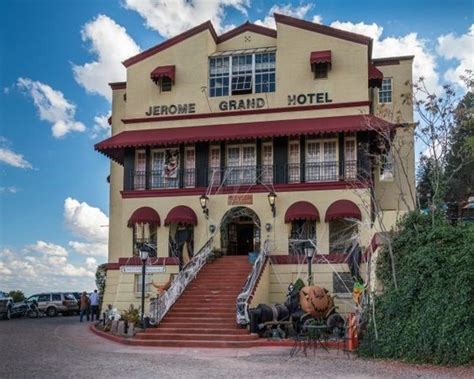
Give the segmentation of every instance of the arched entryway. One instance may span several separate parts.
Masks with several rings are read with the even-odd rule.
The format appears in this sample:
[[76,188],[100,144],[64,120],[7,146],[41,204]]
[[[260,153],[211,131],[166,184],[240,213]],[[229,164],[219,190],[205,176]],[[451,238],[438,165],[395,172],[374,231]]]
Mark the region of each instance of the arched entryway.
[[220,231],[221,233],[221,248],[226,255],[246,255],[250,252],[256,251],[260,251],[261,225],[259,217],[252,209],[245,207],[234,207],[227,211],[222,218]]

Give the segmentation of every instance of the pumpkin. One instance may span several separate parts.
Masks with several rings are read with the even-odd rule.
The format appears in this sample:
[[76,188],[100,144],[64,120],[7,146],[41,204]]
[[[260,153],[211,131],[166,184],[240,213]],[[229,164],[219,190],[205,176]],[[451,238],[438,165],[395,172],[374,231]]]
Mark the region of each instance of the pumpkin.
[[326,289],[316,286],[306,286],[301,289],[300,294],[300,305],[304,312],[309,314],[316,318],[326,317],[327,313],[334,308],[333,300]]

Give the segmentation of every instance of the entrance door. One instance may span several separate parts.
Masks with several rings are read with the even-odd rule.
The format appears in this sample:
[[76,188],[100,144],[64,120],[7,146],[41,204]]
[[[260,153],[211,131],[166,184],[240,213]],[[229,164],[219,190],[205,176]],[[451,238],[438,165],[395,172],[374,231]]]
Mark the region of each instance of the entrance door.
[[246,255],[254,250],[253,242],[254,238],[254,224],[239,224],[237,229],[238,239],[238,255]]

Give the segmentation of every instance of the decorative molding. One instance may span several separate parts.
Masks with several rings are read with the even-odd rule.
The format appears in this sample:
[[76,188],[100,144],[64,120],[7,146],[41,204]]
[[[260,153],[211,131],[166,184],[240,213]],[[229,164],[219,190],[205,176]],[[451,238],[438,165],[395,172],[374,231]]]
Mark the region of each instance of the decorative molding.
[[241,116],[257,114],[282,113],[286,112],[305,111],[325,109],[345,108],[367,106],[371,105],[371,101],[360,101],[356,102],[330,103],[327,104],[283,107],[259,109],[240,111],[232,111],[216,113],[202,113],[182,115],[175,116],[153,117],[127,118],[121,120],[124,124],[128,124],[150,122],[157,122],[178,120],[189,119],[210,118],[220,117]]
[[[329,190],[351,189],[358,188],[367,188],[371,186],[369,182],[356,181],[352,182],[337,181],[335,182],[303,183],[283,184],[274,184],[273,187],[276,192],[316,191]],[[196,187],[194,188],[160,189],[152,190],[134,190],[120,191],[121,195],[123,199],[132,198],[165,197],[191,196],[200,195],[206,191],[207,187]],[[237,188],[239,193],[268,193],[268,186],[262,185],[242,185],[240,186],[233,186],[221,187],[217,193],[217,187],[211,189],[211,195],[218,194],[226,195],[229,194],[235,194]]]
[[239,26],[224,33],[218,37],[218,44],[233,38],[238,35],[248,31],[259,34],[268,36],[273,38],[277,38],[277,31],[273,29],[254,24],[247,22]]
[[274,16],[276,23],[280,23],[306,30],[311,31],[330,36],[342,39],[361,44],[367,45],[371,44],[372,39],[366,36],[333,28],[328,26],[315,23],[276,13],[274,13]]

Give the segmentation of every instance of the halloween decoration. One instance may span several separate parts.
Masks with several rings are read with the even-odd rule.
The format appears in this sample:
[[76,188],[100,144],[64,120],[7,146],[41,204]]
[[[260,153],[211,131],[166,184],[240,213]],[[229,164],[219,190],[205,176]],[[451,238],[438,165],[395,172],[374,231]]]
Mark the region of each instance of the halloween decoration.
[[326,289],[316,286],[307,287],[302,288],[300,292],[300,302],[302,310],[316,318],[327,317],[332,310],[334,310],[334,303],[332,297],[328,293]]

